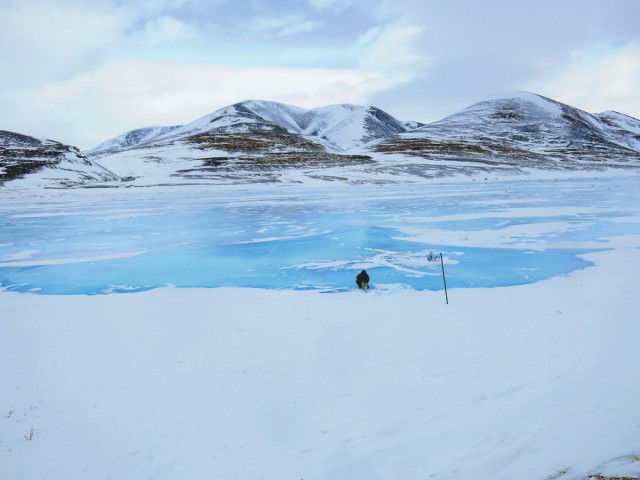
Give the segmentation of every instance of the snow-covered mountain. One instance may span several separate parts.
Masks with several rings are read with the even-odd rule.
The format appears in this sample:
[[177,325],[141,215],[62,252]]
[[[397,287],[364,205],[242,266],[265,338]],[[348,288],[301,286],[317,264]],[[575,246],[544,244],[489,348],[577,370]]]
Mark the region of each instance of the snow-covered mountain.
[[640,121],[615,112],[592,114],[529,92],[516,93],[492,96],[440,121],[432,123],[378,142],[372,148],[373,152],[399,154],[425,158],[483,162],[500,166],[547,168],[594,168],[640,161]]
[[123,176],[140,178],[155,183],[230,181],[246,181],[249,176],[254,181],[274,181],[281,176],[281,172],[292,168],[320,170],[330,167],[351,166],[365,166],[373,162],[369,156],[345,154],[346,150],[362,146],[375,140],[408,131],[411,125],[406,125],[378,108],[370,106],[364,107],[344,104],[309,110],[274,102],[250,100],[223,108],[183,126],[168,127],[163,132],[157,127],[125,133],[87,152],[93,158]]
[[490,97],[440,121],[425,125],[417,122],[401,122],[378,108],[370,106],[337,105],[314,109],[305,109],[274,102],[251,100],[228,106],[183,126],[146,129],[126,133],[87,153],[120,175],[141,178],[151,182],[170,183],[181,182],[282,181],[296,171],[312,179],[385,182],[399,181],[403,178],[482,173],[497,170],[518,173],[526,170],[593,169],[640,166],[640,120],[615,112],[592,114],[529,92],[514,92]]
[[[250,100],[225,107],[185,125],[140,128],[115,137],[82,154],[75,149],[50,141],[24,140],[22,159],[17,167],[15,145],[5,149],[1,181],[55,164],[48,177],[69,184],[125,178],[138,184],[292,182],[312,180],[385,183],[461,174],[476,174],[497,171],[519,173],[531,170],[586,170],[631,167],[640,167],[640,120],[615,112],[592,114],[529,92],[517,92],[492,96],[442,120],[429,124],[398,120],[376,107],[344,104],[312,109],[306,109],[275,102]],[[67,168],[58,163],[64,158],[69,160],[71,167]],[[67,153],[59,158],[54,153],[65,149]],[[37,163],[34,151],[42,153]],[[79,161],[82,168],[73,167]]]
[[17,184],[27,183],[42,186],[70,186],[95,182],[109,182],[120,181],[119,177],[87,157],[75,147],[66,145],[56,141],[39,139],[29,136],[7,131],[0,131],[0,186],[8,183]]
[[337,152],[348,150],[387,136],[407,131],[419,124],[415,122],[401,122],[385,112],[373,106],[360,106],[345,104],[335,105],[314,109],[306,109],[275,102],[255,100],[250,100],[225,107],[183,126],[143,128],[124,133],[86,152],[94,157],[160,142],[180,141],[196,135],[230,134],[285,133],[299,135],[310,141],[317,143],[327,150]]
[[[248,101],[226,108],[225,113],[230,109],[235,110],[237,116],[241,118],[248,112],[250,117],[265,120],[284,129],[290,133],[298,134],[318,142],[332,150],[341,151],[348,150],[387,136],[407,131],[405,124],[378,108],[371,106],[365,107],[347,104],[334,105],[315,109],[307,110],[274,102],[258,101]],[[216,116],[214,120],[219,120],[220,116]]]

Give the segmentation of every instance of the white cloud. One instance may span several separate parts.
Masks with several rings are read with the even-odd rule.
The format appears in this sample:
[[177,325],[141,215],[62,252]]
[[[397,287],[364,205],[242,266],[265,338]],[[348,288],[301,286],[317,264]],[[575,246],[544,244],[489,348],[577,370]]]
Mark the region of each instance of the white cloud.
[[64,79],[94,69],[103,62],[123,56],[127,57],[153,55],[153,49],[163,53],[176,47],[183,47],[187,50],[194,44],[201,45],[205,42],[196,22],[186,23],[173,16],[163,13],[166,8],[174,9],[194,0],[148,0],[118,5],[116,0],[98,0],[91,2],[79,0],[21,0],[14,3],[0,3],[0,64],[11,70],[13,75],[0,75],[0,86],[8,88],[30,84],[35,87]]
[[133,19],[129,13],[121,9],[103,10],[95,7],[88,10],[85,6],[51,0],[24,0],[11,4],[0,6],[0,64],[11,67],[11,76],[5,70],[0,78],[0,85],[4,87],[13,84],[36,84],[62,78],[92,67],[118,45],[125,30],[130,26]]
[[317,10],[323,10],[330,9],[338,11],[343,11],[350,6],[352,2],[348,0],[310,0],[309,5],[313,8]]
[[164,43],[183,39],[196,38],[197,36],[193,28],[181,21],[171,16],[165,15],[158,17],[149,19],[145,24],[143,29],[134,36],[134,40],[138,41],[149,47],[156,47]]
[[294,22],[282,28],[279,33],[282,36],[292,35],[297,34],[311,32],[316,30],[322,26],[322,22],[315,21],[311,20],[305,20],[307,21]]
[[538,79],[529,83],[525,88],[593,113],[609,110],[616,110],[640,119],[640,42],[631,42],[618,47],[603,45],[596,45],[573,53],[566,64],[557,70],[544,72]]
[[249,30],[266,35],[285,36],[310,32],[318,29],[323,25],[321,22],[307,19],[302,15],[296,15],[292,15],[273,17],[257,17],[253,19],[249,26]]
[[382,22],[401,17],[407,13],[415,11],[415,4],[419,4],[422,0],[309,0],[309,6],[316,11],[328,11],[336,14],[340,14],[353,7],[359,7],[361,12],[366,12],[366,15],[377,19]]
[[362,50],[362,54],[360,58],[360,67],[366,70],[381,72],[394,78],[394,84],[400,84],[414,79],[429,63],[430,59],[417,52],[417,43],[422,32],[422,28],[414,25],[399,23],[391,25],[375,27],[360,37],[359,45]]

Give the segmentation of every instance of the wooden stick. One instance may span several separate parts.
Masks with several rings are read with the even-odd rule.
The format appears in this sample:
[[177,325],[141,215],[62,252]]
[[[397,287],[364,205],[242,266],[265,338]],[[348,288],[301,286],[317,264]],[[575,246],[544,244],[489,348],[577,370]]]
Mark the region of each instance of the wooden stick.
[[442,253],[440,253],[440,258],[441,262],[443,279],[445,293],[446,301],[447,306],[448,304],[448,297],[446,281],[444,266]]

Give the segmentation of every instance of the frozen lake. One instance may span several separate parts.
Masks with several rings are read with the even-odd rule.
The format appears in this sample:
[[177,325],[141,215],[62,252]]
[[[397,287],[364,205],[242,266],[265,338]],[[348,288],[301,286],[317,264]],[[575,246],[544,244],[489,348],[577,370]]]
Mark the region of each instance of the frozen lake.
[[449,288],[504,286],[531,283],[589,266],[577,255],[597,250],[640,245],[640,193],[638,176],[592,179],[470,182],[388,186],[303,186],[218,188],[208,187],[148,189],[45,191],[32,198],[5,195],[0,210],[0,284],[3,289],[51,294],[92,294],[146,290],[163,286],[196,287],[233,286],[338,291],[355,287],[354,278],[363,267],[369,272],[374,287],[381,289],[402,287],[433,290],[443,289],[440,262],[429,262],[428,253],[443,254]]

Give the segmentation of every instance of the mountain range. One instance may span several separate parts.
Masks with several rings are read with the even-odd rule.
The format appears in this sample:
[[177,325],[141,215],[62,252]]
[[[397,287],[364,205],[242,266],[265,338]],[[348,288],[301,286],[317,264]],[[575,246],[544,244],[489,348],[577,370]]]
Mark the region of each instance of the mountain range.
[[309,110],[274,102],[251,100],[225,107],[184,126],[160,127],[145,128],[126,133],[107,141],[88,151],[90,155],[99,156],[124,150],[137,146],[178,141],[186,138],[219,135],[231,135],[290,134],[300,136],[317,144],[331,152],[341,152],[367,144],[372,141],[405,132],[419,125],[415,122],[400,122],[385,112],[373,106],[365,107],[346,104],[330,106]]
[[517,92],[489,97],[437,122],[426,124],[400,120],[373,106],[337,105],[314,109],[305,109],[274,102],[251,100],[228,106],[185,125],[141,128],[124,133],[84,152],[49,140],[40,140],[9,132],[0,132],[0,182],[34,175],[64,185],[92,182],[120,183],[122,179],[140,185],[202,183],[291,182],[311,180],[384,183],[464,173],[474,174],[498,171],[520,173],[532,170],[584,170],[640,167],[640,120],[615,112],[592,114],[532,93]]

